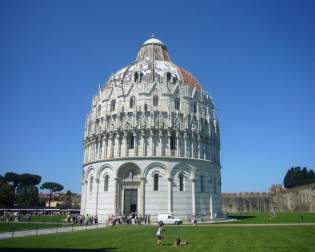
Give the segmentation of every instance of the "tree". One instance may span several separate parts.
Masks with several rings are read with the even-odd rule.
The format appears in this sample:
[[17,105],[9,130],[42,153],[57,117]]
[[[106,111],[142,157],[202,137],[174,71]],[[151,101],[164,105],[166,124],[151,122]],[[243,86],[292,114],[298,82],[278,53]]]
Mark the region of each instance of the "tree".
[[19,183],[19,175],[17,173],[11,172],[7,172],[6,174],[5,172],[4,179],[11,185],[14,196],[15,198],[15,195],[16,189]]
[[1,176],[0,179],[0,207],[6,208],[7,207],[12,207],[14,203],[14,196],[12,188],[5,180],[4,177]]
[[45,189],[49,190],[49,208],[50,206],[51,198],[53,193],[57,192],[62,191],[64,187],[61,184],[53,182],[46,182],[42,184],[40,188],[43,189]]
[[38,190],[37,186],[40,182],[41,180],[41,176],[36,175],[27,173],[22,174],[18,175],[18,185],[16,191],[16,199],[19,206],[28,207],[33,206],[37,206],[39,203],[38,194]]
[[284,179],[283,183],[286,188],[292,188],[294,187],[308,184],[313,183],[315,182],[315,174],[313,170],[308,170],[305,166],[302,170],[301,167],[297,166],[298,167],[291,167],[287,172]]
[[69,189],[65,194],[63,198],[63,204],[67,206],[71,206],[72,204],[72,193]]

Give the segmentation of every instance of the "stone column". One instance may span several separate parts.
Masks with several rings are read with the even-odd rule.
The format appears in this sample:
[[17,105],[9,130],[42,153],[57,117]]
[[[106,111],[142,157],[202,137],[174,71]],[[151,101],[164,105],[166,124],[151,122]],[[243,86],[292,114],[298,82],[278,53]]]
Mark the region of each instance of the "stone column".
[[179,157],[180,157],[180,146],[179,141],[180,133],[178,129],[176,132],[176,142],[177,152],[176,156]]
[[168,212],[170,215],[173,211],[173,207],[172,203],[173,199],[172,200],[173,196],[173,187],[172,189],[173,178],[169,177],[168,180]]
[[87,152],[86,149],[86,145],[84,142],[83,149],[84,155],[83,160],[83,164],[87,163],[86,162],[86,156]]
[[192,181],[192,214],[194,215],[196,214],[196,210],[195,206],[196,208],[195,197],[195,178],[193,178]]
[[134,138],[134,155],[137,156],[138,156],[138,133],[135,129],[133,132]]
[[152,129],[150,130],[151,142],[151,156],[154,156],[155,155],[154,148],[155,150],[154,135],[154,130]]
[[107,156],[107,138],[106,140],[107,136],[105,135],[104,134],[103,141],[103,158],[106,158]]
[[202,143],[200,142],[202,142],[200,133],[198,133],[197,138],[197,145],[198,159],[201,159]]
[[145,138],[145,134],[146,134],[145,130],[143,130],[141,131],[142,141],[142,155],[145,156],[146,156],[146,149]]
[[113,198],[114,200],[113,204],[114,208],[113,211],[115,212],[112,214],[116,215],[117,214],[118,194],[118,183],[119,178],[115,177],[117,178],[114,178],[114,194]]
[[207,149],[208,145],[208,141],[207,136],[204,140],[204,159],[207,159],[208,157],[208,153]]
[[145,213],[145,178],[143,177],[141,177],[140,182],[140,213],[143,217]]
[[99,179],[98,178],[95,180],[96,184],[96,199],[95,203],[96,201],[95,210],[95,215],[99,214],[98,213],[98,201],[99,187]]
[[86,179],[84,182],[84,189],[85,187],[84,194],[84,211],[86,214],[86,210],[87,196],[88,190],[87,185],[88,187],[88,182]]
[[188,142],[187,144],[188,133],[187,130],[185,130],[184,135],[184,155],[187,159],[188,155],[187,146]]
[[128,155],[128,142],[127,144],[128,131],[124,131],[123,136],[123,143],[124,153],[124,157],[127,157]]
[[210,204],[209,208],[210,214],[210,218],[212,221],[213,217],[213,197],[214,196],[210,195]]
[[118,157],[121,157],[121,134],[119,131],[117,134],[117,151]]
[[108,144],[107,148],[108,150],[107,157],[111,158],[112,156],[112,152],[111,154],[112,150],[112,143],[113,133],[110,133],[109,137],[108,138]]
[[84,181],[82,181],[82,188],[81,192],[82,190],[81,203],[81,214],[85,214],[85,190],[86,190]]
[[90,161],[94,160],[94,148],[95,144],[94,146],[94,140],[91,141],[91,147],[90,145],[91,149]]
[[160,141],[160,156],[163,156],[163,130],[160,129],[159,133]]
[[167,130],[168,144],[168,148],[164,149],[167,151],[166,156],[171,156],[172,152],[171,147],[171,134],[170,130]]
[[97,140],[95,139],[93,143],[93,160],[96,160],[97,158]]

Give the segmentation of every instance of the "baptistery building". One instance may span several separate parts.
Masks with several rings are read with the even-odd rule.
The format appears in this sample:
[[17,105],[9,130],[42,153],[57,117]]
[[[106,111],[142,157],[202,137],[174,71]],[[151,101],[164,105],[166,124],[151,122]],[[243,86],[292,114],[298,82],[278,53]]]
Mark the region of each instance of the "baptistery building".
[[83,144],[84,152],[81,209],[81,214],[97,215],[101,221],[110,215],[128,214],[132,212],[143,215],[150,215],[152,221],[159,214],[171,214],[186,221],[191,215],[201,216],[206,219],[214,219],[220,217],[222,213],[221,187],[220,138],[219,124],[215,114],[215,109],[212,99],[193,75],[186,70],[172,62],[165,44],[156,38],[150,38],[141,45],[134,61],[111,76],[100,88],[92,100],[92,106],[86,120]]

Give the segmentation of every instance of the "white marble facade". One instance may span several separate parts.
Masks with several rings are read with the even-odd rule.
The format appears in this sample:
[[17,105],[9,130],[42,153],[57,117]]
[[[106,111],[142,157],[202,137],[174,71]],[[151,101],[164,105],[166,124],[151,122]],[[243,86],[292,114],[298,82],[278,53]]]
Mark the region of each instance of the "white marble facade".
[[166,46],[159,39],[151,38],[144,43],[140,48],[135,62],[113,74],[93,98],[91,111],[87,117],[84,135],[84,156],[81,207],[81,214],[98,214],[100,221],[109,215],[135,211],[140,214],[149,214],[153,220],[159,213],[170,213],[185,220],[193,214],[213,219],[222,215],[220,149],[219,126],[212,99],[193,76],[187,71],[171,62]]

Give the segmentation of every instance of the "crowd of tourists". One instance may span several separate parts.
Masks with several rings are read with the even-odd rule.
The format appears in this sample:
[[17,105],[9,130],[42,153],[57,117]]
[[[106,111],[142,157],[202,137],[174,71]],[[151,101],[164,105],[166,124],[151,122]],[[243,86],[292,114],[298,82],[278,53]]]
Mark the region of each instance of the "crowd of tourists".
[[59,211],[53,211],[49,212],[41,210],[26,211],[22,211],[6,210],[8,211],[3,211],[1,218],[3,221],[10,222],[31,222],[33,216],[55,216],[64,215],[64,213]]
[[72,214],[68,213],[66,216],[66,218],[67,222],[75,224],[86,225],[98,224],[98,216],[96,215],[90,215]]
[[129,214],[113,215],[107,216],[106,221],[106,223],[113,225],[113,226],[118,225],[125,224],[129,225],[136,224],[149,224],[151,223],[151,219],[150,215],[145,215],[137,214],[136,212],[132,212]]

